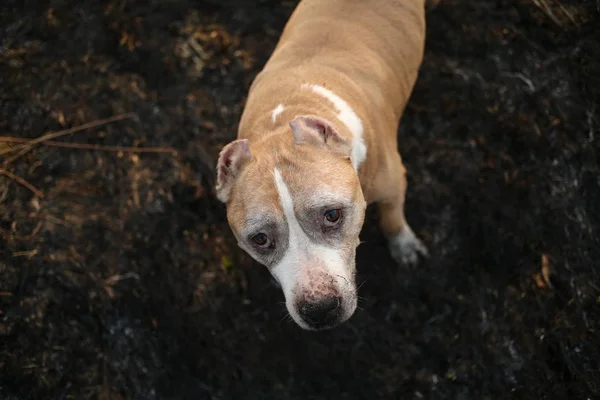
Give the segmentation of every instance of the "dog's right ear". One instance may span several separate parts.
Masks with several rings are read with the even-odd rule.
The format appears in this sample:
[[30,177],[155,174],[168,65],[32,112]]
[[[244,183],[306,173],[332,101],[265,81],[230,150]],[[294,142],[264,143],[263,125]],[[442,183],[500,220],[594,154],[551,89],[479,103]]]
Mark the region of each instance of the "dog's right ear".
[[349,157],[352,150],[352,146],[351,142],[339,134],[339,133],[332,123],[325,119],[317,116],[309,115],[303,115],[301,116],[296,116],[289,124],[296,144],[308,144],[329,149],[344,156]]
[[236,179],[247,163],[251,161],[252,157],[250,150],[248,139],[241,139],[232,142],[225,146],[220,153],[217,165],[217,177],[216,194],[218,199],[224,203],[227,203],[231,190]]

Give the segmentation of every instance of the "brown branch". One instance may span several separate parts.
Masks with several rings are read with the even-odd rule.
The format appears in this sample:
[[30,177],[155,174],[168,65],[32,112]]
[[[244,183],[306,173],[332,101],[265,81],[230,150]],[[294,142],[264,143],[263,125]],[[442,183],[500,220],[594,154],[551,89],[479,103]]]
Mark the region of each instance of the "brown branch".
[[552,10],[552,9],[545,0],[533,0],[533,2],[542,12],[546,14],[546,16],[554,22],[558,27],[562,28],[564,26],[563,25],[559,19],[555,16]]
[[[126,152],[137,153],[173,153],[178,151],[176,149],[168,147],[135,147],[113,146],[78,143],[67,143],[48,140],[41,143],[41,144],[54,147],[96,150],[101,151]],[[18,138],[16,137],[0,136],[0,142],[27,143],[33,139]]]
[[578,28],[579,28],[579,26],[576,20],[570,12],[569,12],[567,8],[563,6],[563,4],[559,2],[558,5],[563,13],[564,14],[566,15],[573,24],[575,26]]
[[24,179],[20,177],[15,175],[9,171],[6,170],[2,168],[0,168],[0,174],[4,175],[10,179],[14,180],[15,181],[23,186],[27,188],[39,197],[44,199],[44,195],[43,192],[42,192],[36,188],[31,184]]
[[19,158],[23,155],[30,151],[33,147],[34,146],[16,146],[16,147],[4,152],[0,152],[0,154],[5,154],[3,153],[7,152],[20,149],[20,151],[15,155],[10,158],[6,159],[3,163],[4,166],[8,166],[13,161]]
[[20,150],[18,154],[10,159],[6,160],[4,164],[8,164],[29,151],[37,144],[66,135],[85,130],[107,124],[117,121],[132,118],[137,115],[134,113],[125,113],[127,114],[122,114],[108,118],[94,121],[71,128],[55,132],[49,133],[25,143],[22,145],[0,151],[0,155],[2,155],[14,151]]

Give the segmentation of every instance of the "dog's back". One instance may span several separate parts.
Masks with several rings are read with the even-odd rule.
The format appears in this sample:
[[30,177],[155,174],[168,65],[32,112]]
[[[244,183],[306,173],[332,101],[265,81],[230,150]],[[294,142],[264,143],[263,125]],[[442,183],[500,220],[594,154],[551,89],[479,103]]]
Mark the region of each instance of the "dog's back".
[[[385,164],[392,163],[388,149],[396,149],[398,124],[414,85],[423,56],[425,31],[425,9],[424,0],[303,0],[292,14],[272,55],[251,86],[247,103],[239,125],[239,137],[253,140],[272,131],[278,123],[291,120],[293,104],[301,104],[305,112],[328,116],[332,106],[328,100],[302,89],[307,84],[316,84],[329,90],[352,105],[354,112],[362,122],[363,139],[369,151],[360,171],[361,181],[374,188],[364,187],[367,198],[375,200],[379,178],[377,174]],[[286,105],[286,114],[277,121],[266,118],[279,104]],[[341,128],[341,134],[351,138],[351,134]]]
[[[331,69],[334,75],[348,77],[367,93],[371,94],[381,92],[383,104],[393,105],[399,117],[412,89],[423,56],[425,21],[423,0],[303,0],[292,15],[284,30],[278,45],[264,68],[264,74],[295,70],[299,75],[310,76],[315,72],[304,75],[303,69]],[[345,86],[331,88],[344,90]],[[326,81],[335,87],[335,82]]]

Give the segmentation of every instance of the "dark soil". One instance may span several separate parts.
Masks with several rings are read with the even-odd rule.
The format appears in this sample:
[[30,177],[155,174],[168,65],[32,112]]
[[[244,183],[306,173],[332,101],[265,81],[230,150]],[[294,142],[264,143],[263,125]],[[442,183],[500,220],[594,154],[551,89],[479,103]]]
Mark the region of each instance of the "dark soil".
[[283,296],[266,269],[255,264],[236,246],[225,219],[224,208],[213,195],[213,167],[219,148],[234,138],[249,84],[266,60],[296,2],[292,1],[95,0],[67,1],[3,0],[0,6],[0,135],[27,139],[132,111],[135,116],[54,139],[64,143],[177,148],[177,153],[142,153],[64,148],[42,144],[19,156],[19,143],[0,141],[0,168],[28,181],[44,195],[43,199],[12,178],[0,175],[0,399],[599,399],[600,393],[600,15],[598,2],[557,0],[443,0],[428,12],[427,51],[422,71],[400,130],[400,147],[409,171],[408,218],[429,246],[433,257],[414,270],[395,266],[371,212],[358,253],[361,308],[349,322],[329,332],[307,333],[285,318]]

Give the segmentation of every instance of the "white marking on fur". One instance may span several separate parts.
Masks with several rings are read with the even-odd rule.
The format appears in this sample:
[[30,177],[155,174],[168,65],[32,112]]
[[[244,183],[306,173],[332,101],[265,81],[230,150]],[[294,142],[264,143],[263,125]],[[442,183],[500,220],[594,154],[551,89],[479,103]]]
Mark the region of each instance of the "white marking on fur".
[[353,135],[351,158],[352,163],[356,171],[364,161],[366,159],[367,149],[363,138],[364,128],[361,120],[351,107],[346,101],[330,90],[320,85],[308,84],[302,84],[301,88],[306,88],[310,89],[331,101],[335,107],[338,113],[337,118],[346,125]]
[[302,291],[302,282],[307,268],[318,266],[324,266],[328,274],[336,279],[338,286],[343,287],[342,280],[349,280],[348,273],[345,268],[341,254],[335,249],[312,243],[303,230],[299,223],[295,214],[292,196],[278,169],[274,168],[274,175],[275,183],[278,193],[280,202],[287,222],[289,234],[288,242],[289,244],[285,254],[278,264],[271,269],[272,274],[279,282],[285,295],[287,308],[290,314],[298,324],[306,329],[310,329],[299,316],[294,306],[294,290],[299,283]]
[[420,254],[426,258],[428,255],[428,251],[426,247],[414,233],[408,223],[398,234],[389,238],[389,247],[391,255],[397,262],[401,262],[405,264],[416,264],[418,261],[418,255]]
[[284,111],[285,107],[283,104],[278,104],[272,111],[272,115],[271,113],[272,118],[272,122],[275,123],[279,115]]

